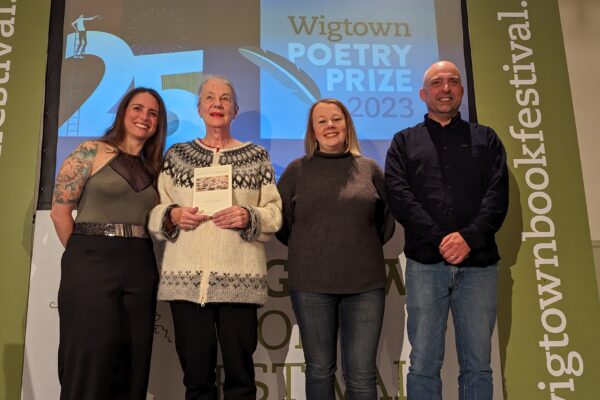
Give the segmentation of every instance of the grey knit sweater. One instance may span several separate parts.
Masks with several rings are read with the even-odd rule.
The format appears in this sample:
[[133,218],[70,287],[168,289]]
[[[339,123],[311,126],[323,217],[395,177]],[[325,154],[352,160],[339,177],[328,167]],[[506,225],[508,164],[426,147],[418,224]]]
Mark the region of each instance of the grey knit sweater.
[[317,152],[313,157],[303,157],[290,163],[279,180],[278,187],[282,197],[284,217],[283,227],[276,235],[279,240],[288,246],[288,258],[287,265],[290,287],[295,290],[330,294],[358,293],[383,287],[385,283],[385,271],[382,245],[390,239],[394,232],[395,220],[384,205],[385,192],[383,173],[374,161],[365,157],[355,157],[349,153],[335,154]]

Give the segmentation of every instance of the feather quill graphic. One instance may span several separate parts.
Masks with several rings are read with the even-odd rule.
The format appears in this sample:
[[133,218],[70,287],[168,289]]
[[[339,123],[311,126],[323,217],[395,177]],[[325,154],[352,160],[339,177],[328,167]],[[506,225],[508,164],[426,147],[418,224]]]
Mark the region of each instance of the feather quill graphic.
[[310,76],[300,69],[287,59],[273,52],[250,46],[246,46],[239,49],[240,54],[267,72],[275,79],[286,87],[292,90],[297,97],[306,103],[311,104],[317,101],[321,97],[320,90]]

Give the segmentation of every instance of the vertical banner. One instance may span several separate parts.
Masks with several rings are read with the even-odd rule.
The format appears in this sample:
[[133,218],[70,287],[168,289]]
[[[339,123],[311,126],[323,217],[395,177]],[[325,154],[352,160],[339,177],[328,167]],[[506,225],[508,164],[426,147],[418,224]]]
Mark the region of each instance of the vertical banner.
[[501,285],[499,295],[498,322],[503,365],[504,389],[508,399],[596,399],[600,390],[600,349],[597,344],[600,325],[600,312],[572,104],[557,2],[544,0],[492,0],[487,2],[467,1],[472,54],[475,98],[480,122],[495,128],[506,146],[511,179],[511,203],[508,218],[499,236],[502,256]]
[[0,0],[0,185],[2,193],[0,212],[0,252],[2,271],[0,282],[0,314],[2,318],[2,328],[0,334],[0,398],[19,399],[21,387],[21,373],[23,362],[24,330],[32,241],[32,233],[36,188],[36,173],[42,117],[50,2],[40,1]]

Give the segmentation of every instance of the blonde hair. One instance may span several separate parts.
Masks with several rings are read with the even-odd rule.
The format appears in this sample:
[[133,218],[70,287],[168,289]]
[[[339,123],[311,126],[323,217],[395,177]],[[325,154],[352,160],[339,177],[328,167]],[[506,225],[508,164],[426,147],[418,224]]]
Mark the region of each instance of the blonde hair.
[[345,151],[350,153],[355,156],[361,156],[361,151],[355,127],[350,113],[342,102],[334,98],[325,98],[319,100],[312,105],[308,113],[308,119],[304,143],[306,155],[312,157],[318,148],[318,142],[317,142],[313,125],[313,111],[318,104],[333,104],[340,108],[344,116],[346,123],[346,128]]

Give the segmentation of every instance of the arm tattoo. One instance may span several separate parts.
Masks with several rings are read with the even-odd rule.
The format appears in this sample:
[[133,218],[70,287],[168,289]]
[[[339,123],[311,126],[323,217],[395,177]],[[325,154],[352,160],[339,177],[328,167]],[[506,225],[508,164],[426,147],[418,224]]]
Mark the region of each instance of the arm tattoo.
[[90,175],[93,163],[98,150],[98,144],[95,142],[84,142],[69,155],[64,162],[57,177],[53,197],[53,203],[58,204],[77,204],[86,182]]

